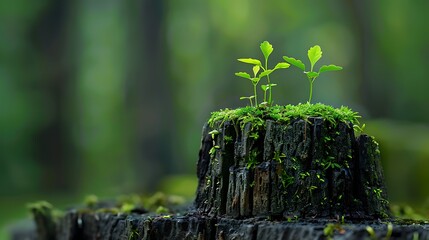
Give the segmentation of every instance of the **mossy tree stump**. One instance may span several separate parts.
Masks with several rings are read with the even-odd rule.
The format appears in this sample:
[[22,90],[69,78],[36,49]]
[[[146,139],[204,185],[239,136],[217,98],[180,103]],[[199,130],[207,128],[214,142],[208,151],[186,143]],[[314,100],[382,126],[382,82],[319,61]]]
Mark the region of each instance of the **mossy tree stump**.
[[[146,213],[141,206],[121,213],[122,205],[105,209],[104,204],[69,210],[62,217],[54,217],[49,203],[32,205],[37,230],[27,231],[27,239],[35,237],[50,239],[257,239],[350,239],[379,238],[402,239],[429,238],[428,222],[403,222],[390,217],[378,145],[372,137],[363,134],[356,137],[354,128],[358,122],[356,113],[345,107],[337,109],[321,104],[300,104],[295,106],[251,107],[215,112],[203,128],[201,147],[197,164],[198,187],[194,207],[167,214]],[[15,239],[21,239],[23,235],[18,231]],[[379,218],[385,218],[383,223]]]
[[330,121],[320,117],[310,117],[305,119],[294,119],[286,123],[270,120],[245,121],[235,120],[219,121],[203,126],[201,147],[197,168],[199,182],[195,204],[200,212],[211,215],[244,218],[258,216],[267,216],[284,219],[295,217],[304,218],[345,217],[355,219],[367,219],[384,218],[389,215],[387,196],[383,178],[378,145],[372,137],[365,135],[355,136],[352,122]]

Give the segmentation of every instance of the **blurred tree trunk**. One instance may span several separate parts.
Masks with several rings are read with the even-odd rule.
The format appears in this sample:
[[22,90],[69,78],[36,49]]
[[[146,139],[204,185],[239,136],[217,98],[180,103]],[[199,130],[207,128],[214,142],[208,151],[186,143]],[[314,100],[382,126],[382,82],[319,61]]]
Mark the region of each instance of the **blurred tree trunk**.
[[43,98],[43,105],[39,106],[45,116],[46,122],[39,130],[34,139],[35,143],[36,158],[41,165],[43,170],[41,175],[42,179],[41,186],[43,192],[48,191],[68,190],[72,186],[69,172],[67,171],[72,163],[67,153],[68,146],[70,146],[70,139],[65,131],[66,124],[65,117],[66,109],[64,107],[66,100],[66,88],[70,79],[66,66],[67,35],[66,28],[68,17],[66,10],[69,1],[51,1],[41,13],[30,33],[30,42],[33,48],[38,50],[37,62],[33,62],[40,68],[35,70],[33,77],[37,79],[36,83],[33,87]]
[[165,49],[166,44],[164,23],[165,13],[164,0],[136,0],[128,5],[130,16],[129,46],[128,50],[130,55],[130,70],[128,74],[128,88],[129,94],[128,101],[134,114],[134,123],[137,128],[133,134],[135,154],[133,165],[138,177],[138,188],[153,191],[161,177],[168,173],[174,172],[173,166],[175,161],[174,156],[171,152],[171,132],[176,124],[173,118],[172,86],[167,78],[168,62]]
[[75,44],[76,80],[73,87],[73,100],[74,114],[71,122],[77,151],[76,159],[80,166],[76,173],[79,178],[75,179],[81,191],[86,194],[93,193],[105,195],[111,195],[120,192],[124,192],[133,187],[133,171],[130,163],[129,128],[129,123],[125,89],[126,85],[125,79],[128,71],[127,60],[127,22],[126,2],[119,0],[99,1],[87,0],[73,1],[73,16]]
[[[375,46],[374,40],[375,38],[373,33],[374,29],[374,22],[377,18],[374,13],[373,6],[368,0],[348,0],[347,5],[350,15],[352,24],[355,29],[357,39],[358,47],[356,51],[357,55],[357,65],[358,75],[356,78],[360,80],[359,90],[360,100],[365,106],[369,112],[373,117],[378,117],[387,116],[389,109],[386,105],[390,95],[390,91],[387,89],[389,86],[385,84],[377,78],[377,69],[382,63],[381,59]],[[382,74],[383,78],[389,78],[386,74]],[[384,89],[381,92],[380,89]]]

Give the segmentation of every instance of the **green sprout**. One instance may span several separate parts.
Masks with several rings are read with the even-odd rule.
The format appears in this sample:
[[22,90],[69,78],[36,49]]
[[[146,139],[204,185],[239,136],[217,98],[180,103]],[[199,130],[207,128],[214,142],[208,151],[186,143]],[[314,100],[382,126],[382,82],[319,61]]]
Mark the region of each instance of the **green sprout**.
[[329,65],[324,65],[320,67],[318,71],[314,71],[314,65],[319,61],[322,56],[322,51],[320,46],[316,45],[315,45],[308,50],[308,57],[310,61],[311,64],[310,71],[306,71],[306,69],[305,64],[301,61],[291,57],[283,56],[283,59],[287,62],[301,69],[306,74],[308,79],[310,83],[310,91],[308,103],[310,103],[312,99],[313,88],[313,84],[316,78],[323,72],[333,71],[337,71],[342,69],[342,67],[331,64]]
[[[267,84],[260,86],[264,92],[264,96],[262,104],[272,106],[272,88],[277,84],[272,84],[270,78],[271,73],[278,69],[285,68],[289,68],[290,64],[286,62],[277,63],[275,67],[271,69],[268,66],[268,61],[269,57],[273,51],[273,46],[267,41],[265,41],[260,44],[260,48],[264,56],[264,66],[260,60],[251,58],[242,58],[236,59],[241,62],[248,64],[253,65],[252,72],[253,70],[253,78],[249,73],[243,72],[238,72],[234,75],[250,80],[253,86],[253,95],[248,97],[241,97],[240,100],[249,99],[251,106],[257,107],[258,105],[257,86],[262,78],[265,77],[267,78]],[[254,98],[254,102],[252,101]]]

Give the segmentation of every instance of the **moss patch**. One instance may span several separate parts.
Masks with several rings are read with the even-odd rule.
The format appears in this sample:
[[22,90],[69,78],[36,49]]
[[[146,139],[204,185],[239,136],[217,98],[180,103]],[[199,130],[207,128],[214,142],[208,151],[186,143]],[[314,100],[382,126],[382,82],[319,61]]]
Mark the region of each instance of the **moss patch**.
[[306,120],[310,117],[321,117],[335,125],[339,122],[350,122],[359,129],[359,120],[360,116],[349,108],[344,106],[337,108],[319,103],[315,104],[306,103],[304,104],[280,106],[278,105],[270,107],[250,107],[250,106],[234,109],[225,109],[218,111],[212,113],[208,123],[212,127],[216,124],[214,123],[229,121],[239,122],[243,125],[249,122],[258,125],[262,125],[267,120],[272,120],[284,123],[289,123],[293,120],[300,119]]

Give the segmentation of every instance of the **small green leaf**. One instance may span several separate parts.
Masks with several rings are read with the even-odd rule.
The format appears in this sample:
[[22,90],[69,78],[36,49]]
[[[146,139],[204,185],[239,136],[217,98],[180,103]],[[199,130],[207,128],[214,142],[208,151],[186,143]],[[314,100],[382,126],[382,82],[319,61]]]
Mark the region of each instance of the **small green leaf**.
[[319,76],[319,73],[317,72],[306,72],[307,76],[310,78],[315,78]]
[[277,84],[269,84],[265,85],[261,85],[262,90],[265,91],[266,91],[275,86],[277,86]]
[[311,63],[311,68],[312,70],[314,66],[318,60],[322,57],[322,53],[321,48],[319,45],[316,45],[312,47],[308,50],[308,57]]
[[208,134],[213,135],[211,134],[216,135],[220,133],[218,130],[217,130],[213,130],[208,133]]
[[260,77],[256,77],[254,78],[249,79],[254,83],[252,84],[255,84],[256,86],[256,83],[257,85],[260,80]]
[[238,72],[236,73],[235,74],[235,75],[243,78],[250,79],[251,81],[251,78],[249,74],[245,72]]
[[262,66],[260,60],[255,59],[251,58],[241,58],[236,60],[238,60],[238,61],[249,64],[255,65]]
[[343,69],[341,68],[343,67],[334,65],[330,64],[332,65],[324,65],[320,67],[319,72],[320,73],[330,71],[338,71]]
[[274,69],[289,68],[290,66],[290,64],[285,62],[281,62],[277,64]]
[[263,41],[265,42],[261,43],[260,48],[266,60],[267,58],[268,60],[269,55],[273,52],[273,48],[271,44],[267,41]]
[[261,78],[270,74],[275,70],[264,70],[266,71],[261,72],[259,76],[259,78]]
[[252,95],[253,96],[245,97],[240,97],[240,100],[250,99],[254,99],[256,97]]
[[255,65],[253,68],[253,71],[255,78],[260,69],[260,66],[259,65]]
[[294,58],[285,56],[283,56],[283,59],[287,62],[299,68],[304,71],[305,71],[305,66],[303,62]]

